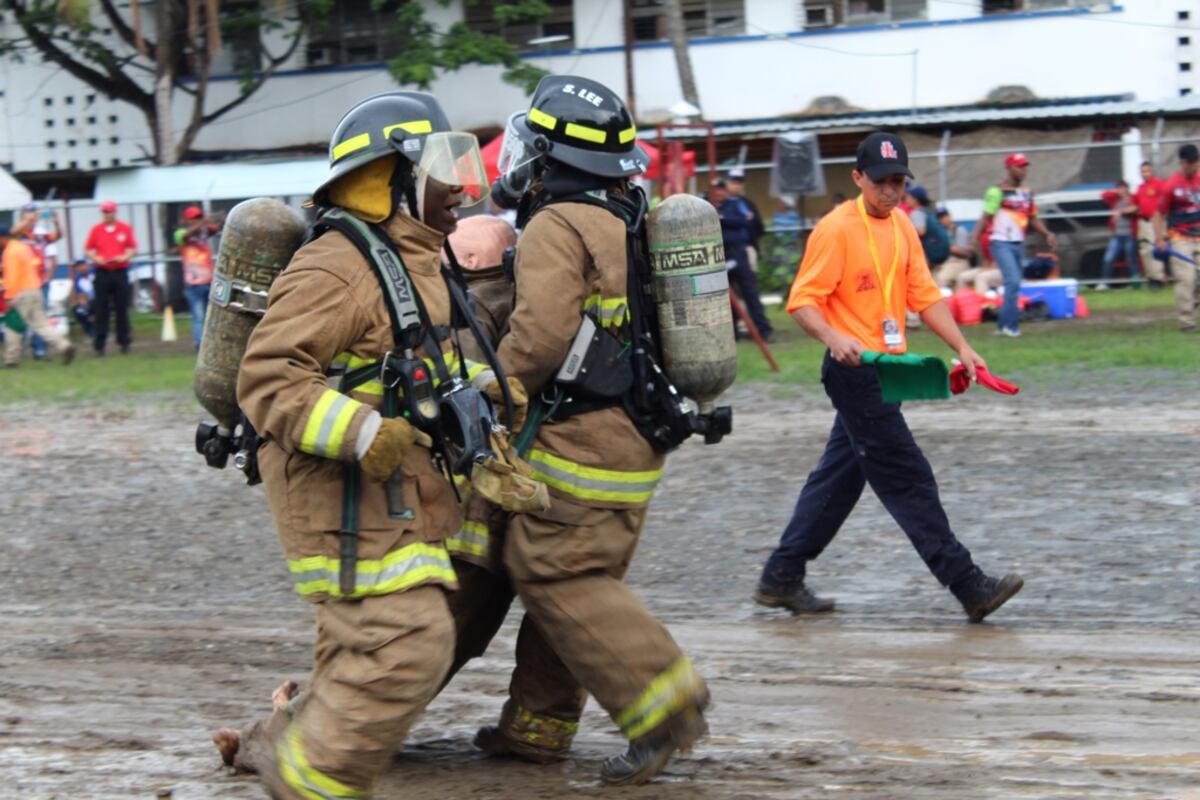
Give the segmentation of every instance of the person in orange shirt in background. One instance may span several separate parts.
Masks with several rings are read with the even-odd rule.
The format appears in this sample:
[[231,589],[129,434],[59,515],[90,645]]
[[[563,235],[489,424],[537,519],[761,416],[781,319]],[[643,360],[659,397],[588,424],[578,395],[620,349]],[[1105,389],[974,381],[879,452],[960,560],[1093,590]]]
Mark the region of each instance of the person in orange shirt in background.
[[[40,272],[42,259],[29,244],[14,237],[8,227],[0,226],[0,267],[2,271],[5,300],[9,308],[17,312],[29,330],[43,338],[55,352],[63,354],[64,364],[70,364],[74,356],[74,347],[50,325],[46,317],[41,289],[42,283]],[[9,326],[4,341],[4,362],[6,367],[14,368],[19,365],[22,342],[22,334]]]
[[856,201],[844,203],[821,220],[813,230],[786,308],[807,334],[827,345],[821,379],[837,413],[823,456],[805,484],[780,543],[766,563],[754,598],[759,604],[805,613],[832,611],[834,602],[814,596],[805,586],[806,566],[832,541],[868,483],[908,537],[932,573],[962,604],[971,622],[979,622],[1013,596],[1024,585],[1021,576],[990,577],[976,566],[968,550],[954,536],[942,506],[932,468],[915,442],[898,405],[883,402],[877,371],[861,362],[865,350],[902,355],[906,351],[905,320],[907,310],[918,312],[926,325],[955,351],[973,381],[984,360],[967,344],[930,274],[919,238],[909,218],[897,210],[910,174],[906,146],[898,136],[876,131],[859,143],[853,180],[862,192]]

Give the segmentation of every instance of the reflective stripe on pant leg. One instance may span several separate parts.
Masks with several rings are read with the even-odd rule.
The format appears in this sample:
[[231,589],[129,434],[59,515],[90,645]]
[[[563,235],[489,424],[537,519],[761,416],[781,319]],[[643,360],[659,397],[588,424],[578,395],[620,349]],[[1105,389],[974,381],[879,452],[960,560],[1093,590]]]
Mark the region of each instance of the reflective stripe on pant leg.
[[534,477],[551,487],[570,495],[586,500],[623,503],[631,505],[642,505],[650,500],[663,474],[663,468],[646,471],[619,471],[585,466],[536,448],[530,452],[528,460],[534,471]]
[[704,684],[686,657],[682,657],[673,665],[654,679],[638,698],[615,716],[614,720],[628,739],[636,739],[652,731],[679,711],[690,705],[695,704],[705,691]]
[[[352,598],[388,594],[412,588],[425,582],[439,582],[451,587],[457,586],[457,579],[446,548],[440,543],[418,543],[404,546],[390,552],[381,559],[359,559],[357,563],[355,589]],[[295,590],[303,596],[325,593],[333,597],[344,597],[341,591],[339,577],[340,559],[323,556],[314,556],[287,562]]]
[[320,772],[312,767],[304,753],[299,730],[293,722],[277,747],[277,764],[280,775],[287,784],[302,796],[311,800],[350,800],[367,797],[367,793],[363,790],[354,789]]
[[562,752],[568,750],[579,727],[578,721],[568,721],[533,713],[519,704],[511,701],[505,708],[505,717],[501,721],[501,728],[505,734],[514,739],[526,742],[541,749],[554,752]]

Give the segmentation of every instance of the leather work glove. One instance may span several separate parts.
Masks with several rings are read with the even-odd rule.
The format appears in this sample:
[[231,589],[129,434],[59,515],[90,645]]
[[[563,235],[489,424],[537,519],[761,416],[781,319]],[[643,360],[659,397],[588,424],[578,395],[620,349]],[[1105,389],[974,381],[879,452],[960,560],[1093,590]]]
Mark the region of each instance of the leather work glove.
[[431,438],[402,418],[385,418],[369,448],[360,461],[363,474],[370,479],[381,482],[388,480],[400,465],[406,454],[415,443],[425,447],[431,447],[433,443]]
[[506,511],[515,512],[544,511],[551,505],[547,486],[534,478],[532,468],[514,452],[506,436],[492,433],[491,444],[496,457],[473,465],[470,480],[471,486],[478,494]]
[[507,383],[512,397],[514,412],[514,419],[510,421],[505,419],[506,414],[503,393],[498,379],[494,378],[483,387],[483,392],[492,400],[501,423],[513,432],[520,431],[527,417],[529,400],[528,395],[520,381],[514,377],[507,377]]

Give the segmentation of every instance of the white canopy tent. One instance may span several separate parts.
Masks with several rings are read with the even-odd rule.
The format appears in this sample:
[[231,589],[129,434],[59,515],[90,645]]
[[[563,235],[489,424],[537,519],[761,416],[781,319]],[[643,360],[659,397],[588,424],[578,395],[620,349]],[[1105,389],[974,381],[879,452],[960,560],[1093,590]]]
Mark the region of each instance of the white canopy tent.
[[120,204],[184,203],[242,199],[261,196],[303,199],[309,197],[324,179],[328,171],[328,161],[322,158],[286,161],[271,161],[235,162],[159,167],[143,167],[108,170],[98,174],[94,195],[95,200],[113,199]]
[[31,201],[31,193],[27,188],[10,175],[7,171],[0,169],[0,209],[5,211],[14,210]]

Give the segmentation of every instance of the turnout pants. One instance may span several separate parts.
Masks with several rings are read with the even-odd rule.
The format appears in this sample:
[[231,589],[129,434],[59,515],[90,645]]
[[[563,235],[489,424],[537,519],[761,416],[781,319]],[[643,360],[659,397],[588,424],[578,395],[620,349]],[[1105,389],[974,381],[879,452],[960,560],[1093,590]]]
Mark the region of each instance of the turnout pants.
[[932,469],[913,438],[897,404],[884,404],[876,371],[869,366],[851,367],[837,363],[827,352],[822,369],[822,381],[837,413],[828,443],[819,463],[808,477],[780,543],[767,562],[761,580],[770,587],[786,590],[803,582],[807,562],[817,558],[836,535],[868,484],[908,537],[931,572],[946,587],[971,576],[974,568],[970,553],[954,536],[942,506]]
[[[1197,292],[1197,266],[1171,256],[1170,265],[1175,282],[1174,291],[1178,323],[1183,328],[1192,328],[1196,326],[1196,312],[1198,303]],[[1172,237],[1169,242],[1172,249],[1200,263],[1200,239],[1185,237]]]
[[[40,335],[53,349],[55,354],[59,354],[66,350],[69,344],[66,338],[59,335],[50,325],[46,316],[43,297],[40,289],[22,292],[11,301],[10,306],[17,311],[25,322],[27,329],[36,335]],[[17,333],[10,328],[5,336],[4,343],[4,363],[14,365],[19,363],[23,339],[22,335]]]
[[96,269],[94,277],[94,316],[95,334],[93,342],[94,349],[98,352],[104,352],[108,336],[110,311],[116,316],[116,337],[119,345],[126,348],[131,342],[131,335],[128,308],[130,293],[127,268],[119,269]]
[[443,587],[427,585],[405,591],[353,601],[328,600],[316,605],[317,639],[314,670],[300,707],[279,740],[275,751],[277,774],[283,781],[268,780],[270,787],[287,800],[364,797],[400,747],[408,731],[442,683],[451,664],[454,630]]
[[707,688],[665,628],[647,610],[623,582],[644,523],[646,508],[600,509],[584,507],[554,496],[550,510],[513,516],[505,545],[505,563],[528,614],[518,642],[518,661],[503,722],[520,732],[537,733],[545,729],[551,737],[567,731],[521,713],[538,707],[549,714],[533,715],[567,722],[577,720],[585,702],[582,691],[569,698],[563,684],[548,689],[543,678],[557,673],[557,663],[525,657],[536,633],[540,633],[583,690],[591,694],[612,717],[627,739],[637,739],[650,733],[684,709],[703,706],[707,700]]

